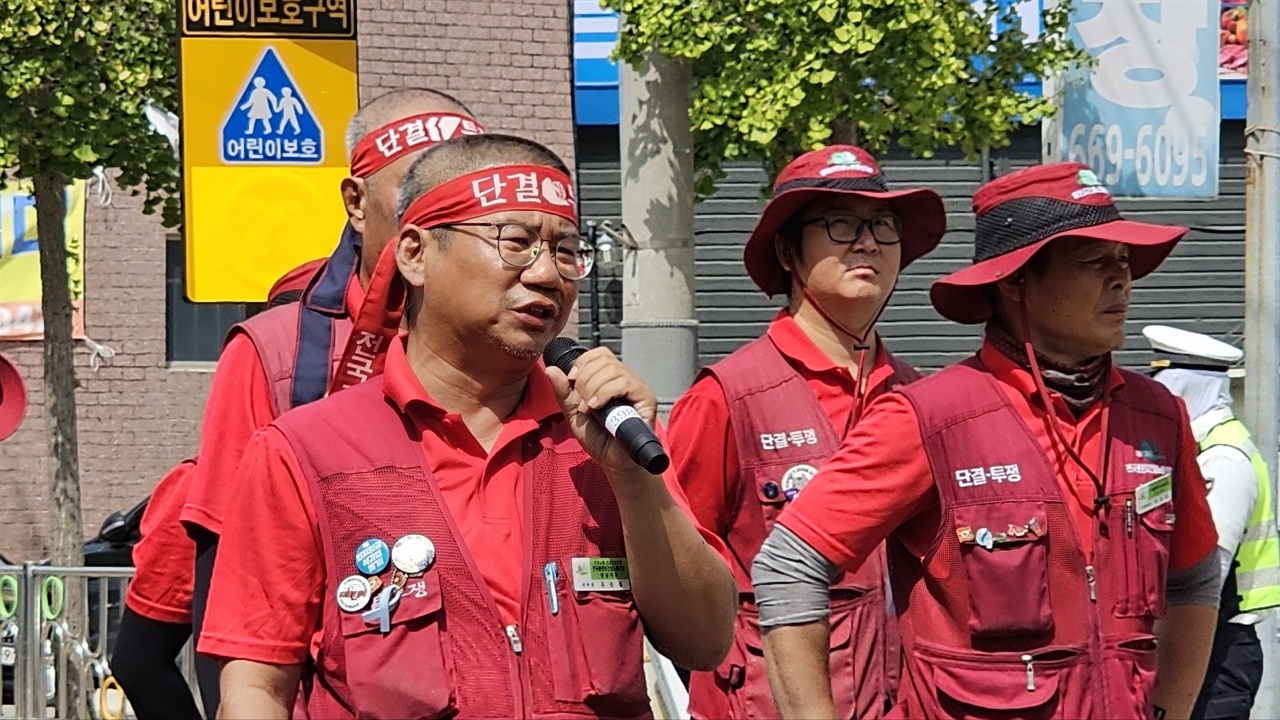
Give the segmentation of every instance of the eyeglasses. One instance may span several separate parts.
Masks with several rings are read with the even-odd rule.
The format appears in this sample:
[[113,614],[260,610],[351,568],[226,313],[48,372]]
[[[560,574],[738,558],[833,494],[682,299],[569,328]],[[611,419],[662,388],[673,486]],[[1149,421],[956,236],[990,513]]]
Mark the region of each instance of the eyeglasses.
[[517,268],[529,267],[537,261],[544,243],[551,247],[557,272],[566,280],[577,280],[587,277],[594,265],[595,251],[584,238],[576,234],[563,237],[554,242],[544,239],[539,232],[525,225],[497,223],[451,223],[437,226],[443,228],[480,227],[497,228],[497,237],[493,238],[479,233],[465,233],[491,242],[497,249],[500,258],[504,263]]
[[864,230],[869,228],[874,242],[880,245],[895,245],[901,243],[901,220],[896,216],[889,213],[868,219],[847,215],[828,215],[800,222],[801,227],[824,222],[829,239],[834,243],[848,245],[854,244],[862,237]]

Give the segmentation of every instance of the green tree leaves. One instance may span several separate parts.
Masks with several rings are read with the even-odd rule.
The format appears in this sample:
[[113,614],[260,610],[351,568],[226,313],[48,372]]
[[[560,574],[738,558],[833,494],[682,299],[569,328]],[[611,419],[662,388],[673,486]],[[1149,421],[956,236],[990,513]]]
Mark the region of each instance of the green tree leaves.
[[148,99],[163,107],[177,107],[176,3],[171,0],[0,0],[0,87],[6,89],[0,97],[0,168],[7,168],[14,177],[33,177],[39,174],[71,180],[90,178],[96,165],[118,169],[123,187],[145,186],[147,212],[164,203],[166,225],[178,223],[178,165],[165,138],[151,130],[144,111]]
[[1043,32],[1036,42],[1027,42],[1014,8],[1004,9],[1000,33],[992,33],[1000,10],[992,3],[979,10],[968,0],[605,0],[601,3],[624,14],[616,56],[634,65],[650,48],[690,62],[695,84],[691,110],[700,193],[709,192],[724,160],[763,159],[772,175],[797,154],[852,135],[866,148],[882,152],[893,142],[923,157],[943,147],[960,147],[972,158],[985,147],[1003,147],[1017,127],[1034,124],[1054,110],[1051,102],[1015,90],[1029,73],[1044,77],[1086,57],[1066,40],[1068,6],[1064,2],[1043,13]]

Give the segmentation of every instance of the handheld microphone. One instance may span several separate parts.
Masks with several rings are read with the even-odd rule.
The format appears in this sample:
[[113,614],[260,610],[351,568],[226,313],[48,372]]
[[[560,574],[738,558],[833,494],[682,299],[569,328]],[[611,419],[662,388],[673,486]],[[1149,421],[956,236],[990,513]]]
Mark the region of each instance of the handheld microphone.
[[[635,462],[652,474],[661,474],[670,466],[670,460],[659,440],[632,405],[623,398],[613,400],[594,412],[595,416],[624,448]],[[545,365],[557,367],[567,374],[581,355],[586,352],[586,348],[571,338],[557,337],[549,342],[542,353]]]

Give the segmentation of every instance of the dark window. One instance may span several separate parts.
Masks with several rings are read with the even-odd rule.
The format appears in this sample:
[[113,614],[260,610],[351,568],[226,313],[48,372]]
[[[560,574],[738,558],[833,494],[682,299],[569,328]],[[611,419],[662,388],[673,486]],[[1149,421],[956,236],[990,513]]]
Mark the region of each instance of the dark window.
[[220,354],[226,334],[230,327],[242,321],[259,306],[253,304],[233,303],[193,303],[187,299],[185,289],[185,245],[180,236],[170,236],[166,245],[166,357],[169,362],[185,362],[216,361]]

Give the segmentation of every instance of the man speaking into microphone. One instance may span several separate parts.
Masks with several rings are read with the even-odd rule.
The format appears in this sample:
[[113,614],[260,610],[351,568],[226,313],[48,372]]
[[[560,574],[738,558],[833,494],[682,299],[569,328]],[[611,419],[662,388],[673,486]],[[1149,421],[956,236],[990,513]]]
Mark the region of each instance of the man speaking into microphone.
[[579,234],[572,180],[562,161],[542,145],[508,135],[480,135],[449,140],[427,150],[412,164],[402,185],[394,253],[399,275],[387,303],[407,292],[407,334],[387,328],[388,349],[382,376],[284,415],[251,439],[240,468],[242,480],[217,559],[200,651],[223,659],[221,718],[287,718],[299,698],[308,717],[650,717],[643,665],[642,636],[681,666],[707,670],[717,667],[731,644],[736,592],[721,540],[695,525],[675,478],[655,475],[654,442],[631,442],[642,467],[619,439],[637,437],[603,422],[621,400],[653,429],[657,404],[651,391],[604,348],[564,354],[567,372],[538,362],[545,347],[564,327],[581,278],[591,271],[594,251]]

